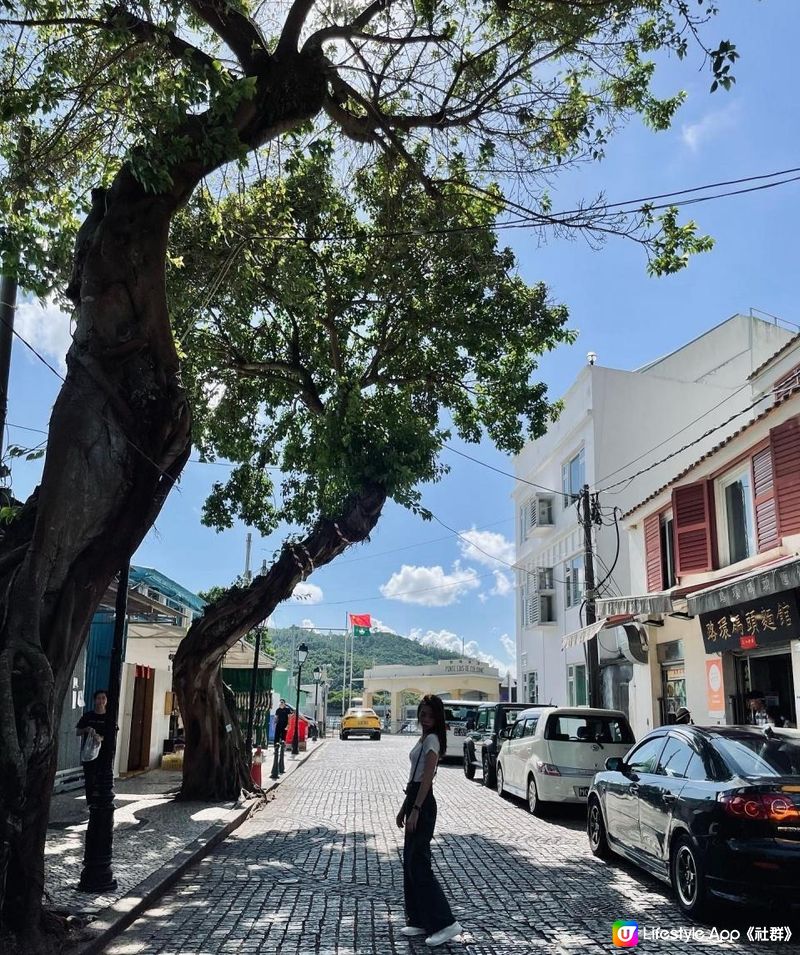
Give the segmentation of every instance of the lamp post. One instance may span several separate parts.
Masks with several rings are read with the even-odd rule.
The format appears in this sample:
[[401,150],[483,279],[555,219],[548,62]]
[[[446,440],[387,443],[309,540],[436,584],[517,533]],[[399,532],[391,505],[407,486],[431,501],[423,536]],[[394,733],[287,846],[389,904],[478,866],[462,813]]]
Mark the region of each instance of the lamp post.
[[113,771],[117,739],[117,726],[124,652],[130,565],[129,561],[120,569],[116,596],[113,640],[108,689],[108,700],[103,749],[97,758],[98,766],[96,781],[92,791],[87,793],[89,816],[86,834],[83,867],[78,888],[83,891],[97,893],[116,889],[117,883],[112,870],[112,856],[114,821],[114,806]]
[[319,727],[318,704],[319,685],[322,673],[320,666],[316,666],[313,672],[315,685],[314,718],[315,722]]
[[301,643],[297,650],[298,667],[297,678],[296,704],[295,711],[295,731],[292,743],[292,754],[296,756],[299,752],[299,721],[300,683],[302,666],[306,659],[308,654],[308,648],[306,644]]

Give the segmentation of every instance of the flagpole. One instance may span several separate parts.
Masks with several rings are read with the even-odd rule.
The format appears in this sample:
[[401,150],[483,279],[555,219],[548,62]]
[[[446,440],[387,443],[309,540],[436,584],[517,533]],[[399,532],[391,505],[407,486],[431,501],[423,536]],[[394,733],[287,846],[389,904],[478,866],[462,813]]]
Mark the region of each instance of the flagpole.
[[349,695],[350,703],[352,706],[352,693],[353,671],[354,644],[355,630],[355,625],[352,629],[351,643],[350,664],[350,682]]
[[349,613],[346,611],[346,623],[344,633],[344,658],[342,680],[342,716],[344,716],[347,692],[347,646],[349,631]]

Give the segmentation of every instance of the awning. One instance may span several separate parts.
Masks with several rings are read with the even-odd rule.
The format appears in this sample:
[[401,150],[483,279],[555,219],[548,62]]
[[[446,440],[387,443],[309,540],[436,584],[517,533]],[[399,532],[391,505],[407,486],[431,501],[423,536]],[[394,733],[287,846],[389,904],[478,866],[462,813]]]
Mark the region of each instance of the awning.
[[562,649],[580,645],[586,643],[597,635],[597,634],[605,625],[607,621],[608,617],[602,617],[595,622],[585,627],[565,635],[562,640]]
[[723,584],[706,588],[687,596],[687,607],[690,614],[712,613],[733,606],[742,604],[781,592],[800,587],[800,558],[795,556],[768,567],[751,571]]
[[595,605],[597,612],[603,616],[622,615],[631,615],[669,613],[673,611],[673,594],[668,591],[639,595],[625,596],[597,599]]

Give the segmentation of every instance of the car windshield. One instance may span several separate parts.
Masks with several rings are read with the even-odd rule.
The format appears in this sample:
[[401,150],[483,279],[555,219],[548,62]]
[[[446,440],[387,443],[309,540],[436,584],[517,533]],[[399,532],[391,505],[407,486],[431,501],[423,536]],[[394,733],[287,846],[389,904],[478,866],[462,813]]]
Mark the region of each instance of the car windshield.
[[[500,716],[499,723],[497,727],[498,731],[513,724],[519,715],[526,707],[521,705],[518,709],[501,709],[499,715]],[[494,710],[490,719],[490,728],[494,728],[493,724],[494,716]]]
[[477,712],[477,708],[464,706],[462,707],[450,705],[445,710],[445,719],[449,722],[465,722],[471,717],[475,717]]
[[354,709],[348,711],[347,716],[363,717],[364,716],[374,716],[376,715],[374,711],[370,709]]
[[617,743],[629,744],[634,742],[634,736],[626,719],[620,717],[562,715],[550,717],[546,729],[545,738],[554,741]]
[[793,739],[777,737],[769,738],[754,734],[743,735],[735,737],[719,737],[714,740],[714,745],[730,769],[742,776],[800,776],[800,743]]

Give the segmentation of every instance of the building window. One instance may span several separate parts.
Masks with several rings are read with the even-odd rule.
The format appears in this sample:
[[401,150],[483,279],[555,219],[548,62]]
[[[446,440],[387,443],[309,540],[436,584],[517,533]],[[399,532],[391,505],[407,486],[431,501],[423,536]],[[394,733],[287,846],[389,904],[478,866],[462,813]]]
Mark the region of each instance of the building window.
[[564,507],[570,506],[577,498],[581,492],[585,483],[585,456],[583,448],[571,459],[562,465],[562,486]]
[[662,584],[664,589],[668,589],[674,586],[676,582],[673,528],[673,515],[671,511],[661,515],[660,522],[660,542],[662,577]]
[[587,701],[586,665],[569,665],[567,669],[568,691],[568,704],[571,706],[578,706],[585,705]]
[[754,525],[752,483],[749,462],[746,466],[730,473],[717,481],[717,491],[718,525],[720,529],[720,551],[723,564],[732,564],[746,559],[755,553]]
[[533,627],[543,624],[554,623],[556,619],[554,595],[550,593],[542,593],[539,588],[540,580],[538,572],[526,572],[520,589],[521,601],[521,618],[523,627]]
[[565,577],[566,599],[565,601],[568,608],[576,606],[580,604],[583,598],[584,582],[584,560],[583,556],[576,556],[565,563],[564,567]]
[[553,506],[553,501],[551,497],[536,495],[527,500],[522,506],[520,516],[521,539],[526,540],[537,527],[549,527],[554,525]]
[[539,702],[539,696],[538,671],[530,671],[523,674],[523,689],[525,702],[535,704]]

